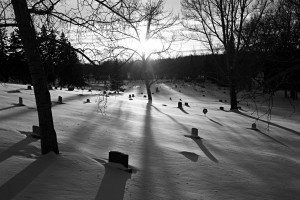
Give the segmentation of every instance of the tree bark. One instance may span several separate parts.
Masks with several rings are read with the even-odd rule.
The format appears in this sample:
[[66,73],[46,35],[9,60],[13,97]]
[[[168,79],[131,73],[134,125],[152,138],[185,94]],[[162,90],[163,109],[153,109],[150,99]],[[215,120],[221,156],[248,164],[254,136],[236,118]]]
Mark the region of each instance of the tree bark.
[[149,82],[148,70],[147,67],[147,60],[145,59],[145,55],[143,55],[142,58],[142,64],[144,72],[144,80],[147,92],[148,100],[148,101],[152,101],[151,85]]
[[41,139],[41,148],[42,154],[46,154],[51,151],[53,151],[57,154],[59,154],[56,133],[54,128],[53,119],[51,108],[51,101],[50,94],[47,87],[47,82],[45,73],[40,54],[35,31],[28,8],[26,0],[11,0],[17,24],[19,29],[22,42],[24,47],[25,53],[28,63],[33,85],[38,115]]

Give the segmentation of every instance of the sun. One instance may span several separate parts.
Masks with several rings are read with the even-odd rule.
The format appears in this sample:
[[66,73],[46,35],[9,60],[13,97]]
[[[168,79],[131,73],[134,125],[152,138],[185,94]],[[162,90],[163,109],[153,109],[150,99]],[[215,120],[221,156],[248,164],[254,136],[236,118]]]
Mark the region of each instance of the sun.
[[138,51],[140,55],[145,54],[146,57],[150,55],[150,54],[154,52],[158,49],[160,45],[157,41],[151,39],[147,40],[148,41],[142,40],[138,45]]

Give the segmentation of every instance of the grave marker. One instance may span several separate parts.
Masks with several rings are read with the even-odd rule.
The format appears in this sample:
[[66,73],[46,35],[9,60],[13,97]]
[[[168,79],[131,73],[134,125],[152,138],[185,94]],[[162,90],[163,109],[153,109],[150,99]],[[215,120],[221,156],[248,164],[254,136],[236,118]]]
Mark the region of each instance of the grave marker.
[[196,128],[192,128],[191,131],[191,137],[196,138],[200,138],[198,135],[198,129]]
[[117,163],[121,164],[125,167],[128,168],[128,164],[129,156],[126,154],[116,151],[110,151],[109,154],[109,162]]
[[40,130],[39,126],[37,126],[33,125],[32,127],[32,131],[31,136],[36,138],[40,138]]
[[178,108],[182,108],[182,102],[178,102]]
[[62,104],[62,97],[60,96],[58,96],[58,103]]
[[19,101],[18,105],[22,106],[23,104],[24,106],[23,102],[22,97],[19,97]]

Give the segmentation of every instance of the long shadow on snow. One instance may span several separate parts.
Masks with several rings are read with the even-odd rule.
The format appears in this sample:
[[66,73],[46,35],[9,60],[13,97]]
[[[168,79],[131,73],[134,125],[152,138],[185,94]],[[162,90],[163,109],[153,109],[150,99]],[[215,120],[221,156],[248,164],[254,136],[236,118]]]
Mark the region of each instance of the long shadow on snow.
[[0,111],[6,110],[16,107],[21,107],[21,105],[16,104],[5,108],[1,108]]
[[181,123],[176,120],[176,119],[169,115],[163,112],[153,105],[151,106],[159,112],[165,115],[175,122],[182,127],[185,131],[189,132],[190,130],[185,126]]
[[[280,125],[270,122],[269,122],[265,120],[259,119],[258,120],[263,122],[269,124],[282,129],[288,131],[297,135],[300,136],[300,132],[296,131]],[[231,111],[233,112],[247,117],[257,120],[257,118],[254,117],[246,114],[239,111]]]
[[[19,118],[22,115],[24,115],[31,112],[36,112],[36,110],[30,109],[23,109],[25,110],[20,110],[17,112],[8,114],[2,117],[0,117],[0,121],[5,121],[9,120],[13,117],[17,115]],[[63,99],[63,101],[64,103],[70,101],[72,101],[76,99],[81,99],[76,95],[72,95],[74,96],[67,97]],[[63,106],[63,104],[53,103],[52,106],[52,108],[59,105]]]
[[254,131],[259,133],[268,138],[284,146],[289,147],[283,143],[268,135],[264,133],[258,129],[255,130],[250,128],[246,128],[249,129],[254,130]]
[[[22,140],[10,147],[4,151],[0,153],[0,162],[1,162],[14,155],[19,155],[20,150],[22,150],[28,145],[33,142],[37,141],[38,140],[30,137],[26,137],[26,138]],[[1,194],[0,196],[1,198]]]
[[218,163],[218,161],[210,152],[205,146],[202,142],[202,140],[200,139],[191,138],[200,148],[207,157],[212,161]]
[[49,159],[47,156],[44,156],[40,157],[20,172],[0,187],[0,197],[5,199],[8,200],[12,199],[22,191],[35,179],[45,170],[47,169],[54,160],[55,157]]
[[[137,199],[144,199],[142,200],[151,199],[155,199],[155,188],[163,186],[165,188],[160,188],[161,190],[166,191],[168,195],[168,199],[184,199],[180,192],[176,187],[175,182],[170,180],[170,178],[175,176],[170,174],[171,168],[167,165],[166,160],[166,156],[164,156],[164,149],[162,149],[156,144],[154,132],[152,131],[153,121],[151,114],[152,102],[147,102],[146,113],[144,121],[144,130],[143,134],[144,134],[143,140],[144,140],[142,145],[143,151],[141,155],[142,157],[142,161],[143,165],[140,171],[142,177],[141,182],[143,184],[141,188],[141,193],[139,194]],[[155,134],[160,134],[156,130]],[[159,158],[159,160],[156,159]]]
[[102,179],[102,181],[99,189],[95,199],[96,200],[123,200],[125,192],[125,188],[127,180],[131,178],[131,174],[127,172],[121,170],[115,169],[108,167],[104,164],[105,168],[105,173]]

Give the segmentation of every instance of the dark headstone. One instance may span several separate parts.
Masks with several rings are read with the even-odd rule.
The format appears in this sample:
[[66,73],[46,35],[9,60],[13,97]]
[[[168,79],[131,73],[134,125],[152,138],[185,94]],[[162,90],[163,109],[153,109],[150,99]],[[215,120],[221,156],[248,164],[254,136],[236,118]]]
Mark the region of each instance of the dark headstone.
[[145,98],[148,96],[144,95],[144,99]]
[[91,88],[90,90],[89,88],[88,92],[92,92]]
[[32,88],[30,85],[28,86],[27,87],[28,90],[32,90]]
[[131,95],[129,93],[129,98],[131,98]]
[[110,151],[109,154],[109,162],[117,163],[121,164],[125,167],[128,168],[128,164],[129,156],[126,154],[116,151]]
[[58,89],[57,85],[56,87],[55,85],[55,89]]
[[198,134],[198,129],[196,128],[192,128],[191,131],[191,136],[194,137],[199,137]]
[[257,124],[253,123],[251,128],[255,130],[257,129],[256,125]]
[[185,106],[189,106],[188,102],[185,102]]
[[33,125],[32,127],[32,131],[31,136],[35,138],[40,138],[40,130],[39,126],[37,126]]
[[182,108],[182,102],[178,102],[178,108]]
[[134,93],[133,95],[132,93],[132,97],[135,97]]
[[86,102],[89,103],[90,103],[90,99],[87,99]]
[[219,100],[219,102],[224,102],[221,100]]
[[62,104],[62,97],[60,96],[58,96],[58,103]]
[[220,110],[224,110],[224,107],[220,107]]
[[24,105],[23,102],[22,97],[19,97],[19,104],[17,105]]
[[206,113],[209,111],[205,108],[204,107],[203,112],[206,116]]

